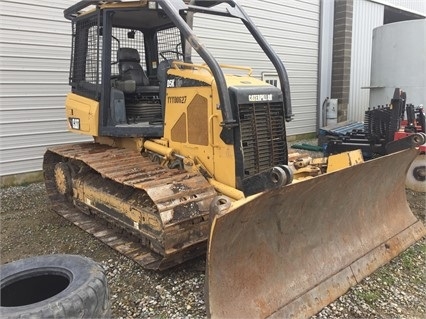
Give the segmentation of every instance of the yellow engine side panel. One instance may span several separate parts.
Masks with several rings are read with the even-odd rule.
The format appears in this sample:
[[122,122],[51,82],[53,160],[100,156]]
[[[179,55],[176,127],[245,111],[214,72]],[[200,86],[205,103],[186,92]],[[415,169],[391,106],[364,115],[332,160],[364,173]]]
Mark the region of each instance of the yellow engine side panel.
[[95,136],[99,136],[99,102],[70,92],[67,96],[65,106],[66,104],[66,115],[68,123],[68,129],[73,132],[83,134]]
[[201,87],[189,87],[167,88],[164,136],[169,142],[169,146],[177,152],[177,153],[191,158],[203,166],[213,178],[220,182],[232,187],[236,187],[235,174],[235,162],[233,149],[234,145],[227,145],[220,139],[219,135],[222,129],[219,124],[222,122],[222,115],[220,110],[216,106],[218,103],[217,93],[213,95],[211,86],[203,86]]
[[[236,187],[236,163],[234,145],[226,145],[220,137],[223,128],[221,125],[223,118],[216,84],[211,73],[206,66],[177,63],[177,67],[173,67],[168,70],[168,74],[205,83],[205,86],[193,87],[168,87],[166,96],[165,117],[164,138],[169,141],[169,146],[180,154],[198,160],[207,170],[215,180],[230,187]],[[242,86],[259,87],[265,86],[269,84],[248,75],[225,74],[227,86]],[[239,73],[241,68],[227,65],[225,69]]]

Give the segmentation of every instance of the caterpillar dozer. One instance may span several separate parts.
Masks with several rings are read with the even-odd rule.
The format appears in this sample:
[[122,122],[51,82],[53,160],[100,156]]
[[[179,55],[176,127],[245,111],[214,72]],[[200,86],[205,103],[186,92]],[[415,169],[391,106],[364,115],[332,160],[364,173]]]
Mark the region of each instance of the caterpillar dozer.
[[[63,15],[72,22],[72,47],[69,82],[72,90],[66,97],[66,117],[70,131],[94,137],[93,141],[48,147],[43,164],[47,193],[56,212],[146,268],[160,270],[175,266],[207,252],[206,287],[207,314],[212,317],[306,317],[318,311],[353,285],[426,234],[425,229],[409,209],[404,192],[405,173],[418,152],[412,143],[404,150],[364,163],[360,154],[346,153],[338,162],[343,164],[332,169],[330,157],[326,174],[322,165],[304,165],[305,159],[290,164],[286,138],[286,123],[293,118],[288,77],[283,63],[244,10],[233,0],[209,1],[203,0],[112,1],[84,0],[66,9]],[[277,87],[251,76],[251,68],[220,64],[195,34],[192,21],[200,14],[224,17],[242,22],[276,70],[281,84]]]

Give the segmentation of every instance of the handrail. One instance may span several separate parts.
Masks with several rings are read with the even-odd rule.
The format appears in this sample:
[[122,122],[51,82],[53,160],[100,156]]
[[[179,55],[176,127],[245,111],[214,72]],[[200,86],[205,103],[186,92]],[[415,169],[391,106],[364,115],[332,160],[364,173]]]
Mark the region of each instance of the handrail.
[[[200,64],[190,63],[179,61],[173,61],[172,64],[172,68],[174,65],[178,66],[182,66],[194,69],[197,68],[203,69],[207,70],[211,75],[213,73],[206,63]],[[241,66],[232,65],[226,64],[219,64],[220,67],[223,68],[240,70],[247,71],[248,76],[251,76],[253,71],[251,67]]]
[[233,69],[247,71],[247,73],[250,77],[252,75],[253,69],[250,67],[242,66],[238,66],[226,64],[219,64],[221,68]]
[[177,66],[182,66],[187,67],[193,69],[199,68],[208,71],[211,75],[212,73],[209,67],[205,64],[196,64],[184,62],[178,61],[173,61],[172,63],[172,67]]

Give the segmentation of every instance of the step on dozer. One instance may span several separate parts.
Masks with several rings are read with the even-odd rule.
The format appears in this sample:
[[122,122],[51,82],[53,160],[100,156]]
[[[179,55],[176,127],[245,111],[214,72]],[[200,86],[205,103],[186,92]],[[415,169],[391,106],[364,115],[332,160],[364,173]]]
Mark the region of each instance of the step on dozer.
[[232,203],[223,197],[217,198],[211,208],[214,212],[207,256],[206,296],[208,316],[214,318],[305,318],[315,314],[364,278],[396,256],[426,234],[425,226],[412,214],[407,202],[404,185],[407,170],[418,150],[410,149],[290,185],[275,190],[252,196],[244,200]]

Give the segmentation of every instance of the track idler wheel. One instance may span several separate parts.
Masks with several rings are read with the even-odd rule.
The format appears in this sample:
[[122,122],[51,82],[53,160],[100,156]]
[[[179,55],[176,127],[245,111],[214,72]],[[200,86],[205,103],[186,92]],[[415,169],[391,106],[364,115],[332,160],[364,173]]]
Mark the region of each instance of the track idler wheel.
[[421,154],[416,157],[408,170],[406,180],[406,187],[412,190],[420,192],[426,192],[426,154]]
[[72,196],[73,192],[72,183],[71,170],[68,164],[64,162],[60,162],[55,165],[54,172],[55,184],[57,189],[59,193],[65,196]]

